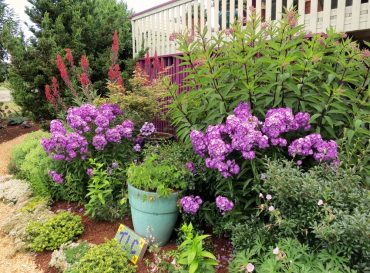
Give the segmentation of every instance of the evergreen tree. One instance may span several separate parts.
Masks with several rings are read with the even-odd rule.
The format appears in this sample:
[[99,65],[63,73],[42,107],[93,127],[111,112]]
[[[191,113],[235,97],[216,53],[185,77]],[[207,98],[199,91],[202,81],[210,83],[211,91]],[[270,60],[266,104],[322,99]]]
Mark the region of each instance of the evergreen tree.
[[[51,82],[52,76],[58,75],[56,63],[56,57],[58,53],[65,57],[65,49],[70,47],[75,57],[75,64],[79,63],[79,57],[85,53],[88,57],[91,70],[90,76],[95,88],[102,94],[106,91],[105,87],[110,60],[112,39],[114,31],[118,31],[120,39],[120,45],[119,60],[122,71],[130,71],[132,66],[130,61],[132,54],[131,26],[129,18],[131,14],[127,7],[126,3],[114,0],[27,0],[32,5],[25,10],[33,24],[30,29],[34,36],[27,43],[19,36],[9,40],[7,45],[12,57],[12,63],[10,71],[9,80],[13,89],[13,95],[16,102],[26,110],[34,114],[35,119],[52,117],[51,107],[47,103],[44,92],[44,86]],[[62,96],[67,97],[69,92],[62,85]],[[125,80],[128,77],[124,75]]]
[[4,0],[0,0],[0,82],[4,81],[7,77],[7,66],[8,68],[7,59],[8,55],[5,46],[5,37],[6,37],[5,33],[12,33],[14,36],[17,32],[17,29],[18,25],[16,20],[15,20],[13,11],[5,4]]

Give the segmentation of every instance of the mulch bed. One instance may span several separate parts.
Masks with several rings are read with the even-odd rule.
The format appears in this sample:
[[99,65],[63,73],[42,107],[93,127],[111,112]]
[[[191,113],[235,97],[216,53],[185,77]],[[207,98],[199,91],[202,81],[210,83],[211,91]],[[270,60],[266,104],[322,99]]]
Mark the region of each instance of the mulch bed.
[[[133,229],[132,222],[130,218],[126,216],[123,220],[112,222],[97,221],[91,219],[84,215],[84,210],[82,206],[75,203],[63,202],[57,202],[52,205],[51,210],[55,212],[61,210],[68,210],[81,216],[84,227],[84,233],[78,238],[87,241],[91,243],[98,244],[104,243],[107,240],[113,239],[121,223]],[[228,273],[227,269],[228,259],[232,252],[232,248],[230,242],[226,239],[213,236],[212,239],[215,251],[215,255],[221,260],[220,264],[217,270],[217,273]],[[49,268],[48,264],[51,258],[52,251],[45,251],[36,255],[36,264],[46,273],[59,273],[55,268]],[[147,251],[142,261],[138,263],[137,273],[145,273],[149,272],[145,262],[145,260],[153,261],[153,255]],[[161,248],[161,251],[166,251],[176,249],[176,245],[174,241],[170,241],[167,245]]]
[[6,128],[0,129],[0,143],[2,143],[13,139],[21,135],[32,132],[37,131],[40,129],[39,125],[35,124],[30,128],[22,128],[22,126],[21,125],[13,126],[7,126]]

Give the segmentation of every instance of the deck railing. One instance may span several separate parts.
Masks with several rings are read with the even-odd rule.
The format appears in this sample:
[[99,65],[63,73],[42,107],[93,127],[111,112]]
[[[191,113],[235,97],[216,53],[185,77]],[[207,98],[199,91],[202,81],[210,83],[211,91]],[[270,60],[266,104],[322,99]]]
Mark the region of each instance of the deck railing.
[[199,25],[202,30],[206,25],[208,29],[208,35],[212,35],[218,31],[226,29],[236,20],[249,18],[251,13],[251,5],[255,8],[258,15],[265,21],[279,20],[287,7],[290,8],[294,6],[299,12],[299,23],[304,24],[307,31],[317,33],[325,31],[329,26],[333,26],[338,32],[350,32],[360,30],[370,29],[370,0],[174,0],[142,12],[135,14],[132,18],[133,44],[133,52],[135,57],[142,48],[149,48],[149,53],[152,57],[156,51],[159,56],[179,53],[176,48],[175,42],[170,39],[172,34],[186,30],[195,31]]

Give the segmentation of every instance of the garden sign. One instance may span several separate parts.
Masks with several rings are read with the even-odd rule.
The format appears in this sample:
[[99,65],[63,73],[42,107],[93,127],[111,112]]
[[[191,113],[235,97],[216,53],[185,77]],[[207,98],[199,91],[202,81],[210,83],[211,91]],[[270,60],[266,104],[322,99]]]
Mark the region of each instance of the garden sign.
[[119,244],[120,244],[122,249],[125,253],[129,260],[134,264],[135,264],[142,259],[144,255],[148,245],[147,241],[125,225],[121,224],[119,228],[115,237],[115,238]]

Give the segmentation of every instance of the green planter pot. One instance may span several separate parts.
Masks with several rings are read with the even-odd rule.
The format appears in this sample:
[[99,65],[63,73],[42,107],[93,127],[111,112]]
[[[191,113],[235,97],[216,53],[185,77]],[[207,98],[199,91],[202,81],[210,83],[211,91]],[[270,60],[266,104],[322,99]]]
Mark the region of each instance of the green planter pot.
[[128,194],[134,228],[135,232],[144,237],[147,238],[154,236],[155,243],[161,246],[165,245],[170,238],[178,216],[178,210],[177,205],[178,193],[173,193],[169,196],[165,197],[159,197],[157,193],[143,191],[132,186],[133,185],[128,184]]

